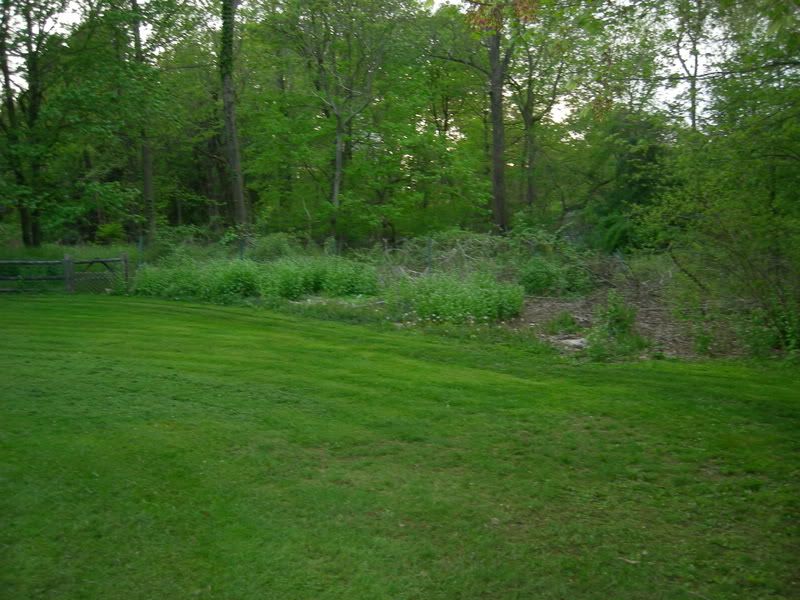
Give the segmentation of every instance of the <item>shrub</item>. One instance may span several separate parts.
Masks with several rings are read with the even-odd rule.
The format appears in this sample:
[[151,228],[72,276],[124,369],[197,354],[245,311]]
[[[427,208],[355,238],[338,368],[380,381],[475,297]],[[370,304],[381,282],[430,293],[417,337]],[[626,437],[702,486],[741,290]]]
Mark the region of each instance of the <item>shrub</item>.
[[527,293],[537,295],[553,295],[585,293],[591,289],[591,278],[588,270],[584,264],[584,260],[576,254],[564,254],[558,258],[554,257],[534,256],[521,268],[520,281]]
[[389,297],[390,310],[397,316],[401,318],[412,316],[425,320],[458,323],[498,321],[514,317],[520,314],[524,297],[523,288],[517,285],[500,283],[488,276],[476,275],[465,278],[438,274],[400,281],[390,290]]
[[546,333],[553,335],[573,333],[577,333],[581,328],[573,316],[573,315],[568,312],[564,311],[546,323],[544,329]]
[[267,297],[278,297],[291,300],[295,300],[307,295],[319,293],[322,288],[323,272],[320,261],[308,258],[288,258],[269,263],[260,284],[260,292]]
[[200,296],[204,299],[219,303],[228,303],[248,298],[259,297],[262,274],[257,263],[249,260],[234,260],[232,261],[218,261],[210,263],[201,270],[201,275],[198,279],[201,286]]
[[626,305],[621,296],[611,290],[608,295],[606,305],[597,311],[595,324],[587,337],[588,341],[587,353],[591,359],[601,361],[629,357],[646,349],[649,345],[646,339],[636,333],[634,328],[636,313],[635,309]]
[[369,265],[339,258],[328,258],[323,260],[323,271],[322,290],[327,294],[333,296],[372,295],[377,294],[377,276],[375,268]]
[[116,222],[99,225],[96,234],[96,240],[101,244],[107,245],[123,241],[125,237],[125,232],[122,224]]
[[261,290],[264,295],[295,300],[304,296],[322,293],[332,296],[371,295],[377,293],[377,277],[375,269],[369,265],[336,257],[321,257],[309,258],[287,258],[270,263],[261,284]]
[[558,265],[553,262],[541,257],[534,257],[523,267],[520,278],[520,282],[528,294],[541,295],[559,290],[564,287],[564,276],[563,269]]
[[737,315],[735,319],[739,335],[750,355],[759,358],[767,358],[779,354],[796,359],[800,351],[800,314],[783,308],[775,303],[769,310],[763,309],[752,310],[747,313]]
[[144,266],[136,272],[133,289],[135,294],[160,297],[200,299],[222,304],[227,304],[259,296],[261,274],[256,263],[244,260],[218,261],[203,263],[191,260],[185,260],[179,263],[170,263],[159,266]]
[[299,251],[298,243],[292,237],[285,233],[274,233],[257,237],[252,242],[246,253],[247,257],[253,260],[261,262],[271,261],[288,256],[296,255]]
[[133,293],[140,295],[173,298],[201,298],[203,286],[202,274],[199,268],[193,268],[194,263],[188,263],[178,266],[144,266],[138,269],[134,278]]
[[333,296],[371,295],[377,293],[377,277],[373,267],[341,258],[329,257],[305,258],[286,258],[264,264],[249,260],[216,260],[202,262],[183,256],[179,253],[173,255],[159,265],[142,267],[137,273],[134,284],[134,294],[175,298],[194,298],[224,304],[257,297],[295,300],[304,296],[322,293]]

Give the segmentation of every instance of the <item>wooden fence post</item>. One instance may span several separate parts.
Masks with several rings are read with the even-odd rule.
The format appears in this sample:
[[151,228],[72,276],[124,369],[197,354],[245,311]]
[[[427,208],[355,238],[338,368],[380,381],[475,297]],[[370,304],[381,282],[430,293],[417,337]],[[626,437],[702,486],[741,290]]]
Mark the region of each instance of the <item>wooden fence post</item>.
[[124,286],[125,292],[127,293],[129,285],[129,259],[127,253],[122,253],[121,257],[123,274]]
[[74,292],[74,277],[75,273],[74,268],[74,263],[72,257],[69,255],[64,255],[63,265],[65,288],[66,292]]

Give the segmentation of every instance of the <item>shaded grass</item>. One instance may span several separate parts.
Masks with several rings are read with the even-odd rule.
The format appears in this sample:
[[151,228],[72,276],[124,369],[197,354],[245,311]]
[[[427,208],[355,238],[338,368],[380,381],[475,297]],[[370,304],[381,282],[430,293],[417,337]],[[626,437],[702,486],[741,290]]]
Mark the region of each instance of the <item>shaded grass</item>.
[[47,296],[0,298],[2,514],[0,589],[7,598],[784,598],[797,597],[799,380],[795,372],[729,363],[577,365],[527,353],[516,347],[434,338],[415,332],[386,332],[268,312],[129,298]]

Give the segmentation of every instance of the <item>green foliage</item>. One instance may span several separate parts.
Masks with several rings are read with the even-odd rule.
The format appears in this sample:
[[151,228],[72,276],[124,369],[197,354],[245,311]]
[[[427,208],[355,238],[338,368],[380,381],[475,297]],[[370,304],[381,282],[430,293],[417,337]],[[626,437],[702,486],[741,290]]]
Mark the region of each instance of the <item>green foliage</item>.
[[376,270],[372,266],[345,259],[333,257],[327,257],[323,262],[322,291],[331,296],[348,296],[363,295],[370,296],[376,294],[378,290],[378,282]]
[[281,259],[269,264],[260,287],[264,296],[272,296],[295,300],[305,296],[323,293],[332,296],[374,295],[378,288],[376,271],[372,266],[338,257],[298,257]]
[[172,266],[153,266],[145,265],[137,270],[132,289],[133,293],[140,295],[176,299],[198,299],[203,298],[204,280],[205,273],[194,263],[186,261],[180,265]]
[[601,361],[606,361],[634,356],[647,348],[649,344],[643,337],[636,333],[635,328],[636,310],[632,307],[627,305],[620,295],[613,291],[608,294],[606,305],[599,308],[595,316],[595,323],[592,327],[587,337],[588,343],[587,354],[592,360]]
[[545,333],[552,335],[567,334],[571,334],[579,332],[581,328],[571,313],[563,311],[557,315],[545,324],[544,329]]
[[520,275],[520,284],[524,287],[526,292],[533,295],[556,295],[586,293],[591,287],[591,279],[588,269],[577,257],[567,254],[560,257],[555,256],[548,258],[541,256],[534,256],[522,267]]
[[171,298],[193,298],[221,304],[236,303],[255,298],[296,300],[306,296],[321,294],[336,296],[371,295],[377,293],[377,277],[374,267],[337,257],[304,257],[284,258],[266,264],[247,259],[219,259],[207,261],[200,261],[176,252],[159,265],[145,266],[138,270],[133,288],[135,294]]
[[265,269],[265,275],[261,283],[261,294],[266,297],[277,297],[292,300],[296,300],[304,296],[317,294],[322,291],[325,272],[323,260],[304,257],[281,259],[269,264]]
[[563,288],[564,280],[564,271],[555,263],[542,257],[534,257],[524,266],[520,278],[520,283],[528,294],[539,295],[543,295],[547,293],[555,292]]
[[164,260],[179,263],[188,259],[207,260],[214,258],[221,258],[230,254],[230,250],[221,244],[211,244],[207,230],[201,227],[192,225],[187,225],[176,227],[160,228],[154,240],[152,240],[146,248],[143,257],[146,262],[152,263],[160,260]]
[[246,255],[250,259],[261,262],[268,262],[280,258],[293,255],[298,254],[300,250],[296,240],[287,233],[274,233],[256,237],[252,240],[247,248]]
[[95,238],[99,243],[108,245],[109,244],[118,243],[124,240],[125,236],[125,232],[122,223],[106,223],[98,227]]
[[204,276],[205,280],[204,299],[224,304],[250,298],[255,298],[259,296],[263,274],[259,264],[249,260],[215,261],[206,266]]
[[772,310],[756,309],[745,314],[736,315],[737,328],[740,338],[751,355],[760,358],[768,358],[773,357],[777,354],[792,359],[800,358],[800,313],[793,311],[782,311],[776,306]]
[[395,315],[403,320],[419,319],[429,321],[460,323],[477,323],[508,320],[519,315],[523,302],[523,290],[521,286],[499,282],[488,276],[482,275],[475,275],[464,278],[451,275],[435,274],[421,277],[402,280],[393,285],[388,294],[390,308]]

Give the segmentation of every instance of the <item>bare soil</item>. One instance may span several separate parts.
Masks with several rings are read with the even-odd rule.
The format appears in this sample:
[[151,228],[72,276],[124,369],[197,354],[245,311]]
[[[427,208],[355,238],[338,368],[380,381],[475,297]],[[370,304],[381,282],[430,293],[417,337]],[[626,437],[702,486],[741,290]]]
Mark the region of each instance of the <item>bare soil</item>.
[[[600,289],[585,297],[578,298],[532,297],[528,298],[520,318],[516,323],[516,327],[529,327],[535,329],[542,339],[568,350],[580,350],[580,340],[584,338],[589,329],[595,322],[597,310],[605,304],[609,289]],[[664,301],[655,294],[644,294],[633,291],[617,289],[628,305],[636,309],[636,331],[652,343],[653,350],[661,352],[666,356],[692,358],[697,356],[694,341],[687,323],[682,321],[674,315]],[[569,313],[581,328],[580,332],[572,334],[550,335],[545,332],[546,325],[563,313]]]

